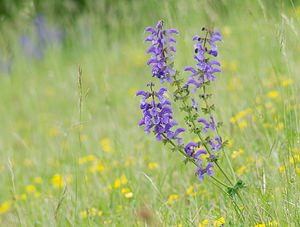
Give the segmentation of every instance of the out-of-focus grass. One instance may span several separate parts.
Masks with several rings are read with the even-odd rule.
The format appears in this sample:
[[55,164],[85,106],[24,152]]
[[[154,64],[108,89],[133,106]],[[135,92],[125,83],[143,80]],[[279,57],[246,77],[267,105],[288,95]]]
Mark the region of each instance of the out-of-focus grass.
[[[19,35],[25,32],[34,33],[30,16],[19,15],[17,21],[2,24],[3,35],[0,40],[4,57],[11,55],[13,63],[11,75],[1,75],[0,92],[3,101],[0,110],[1,127],[0,134],[0,182],[1,186],[0,201],[0,223],[7,226],[28,225],[46,226],[51,225],[131,226],[148,224],[155,226],[205,226],[218,226],[225,219],[226,226],[253,226],[260,224],[271,226],[298,226],[300,221],[299,196],[300,155],[299,150],[299,71],[299,6],[281,3],[271,4],[261,1],[220,1],[204,2],[179,0],[166,3],[153,2],[119,3],[108,10],[108,19],[94,13],[82,15],[66,27],[67,37],[63,48],[49,48],[44,59],[36,60],[25,57],[19,44]],[[191,39],[203,25],[214,26],[221,31],[224,41],[219,48],[223,71],[213,88],[217,114],[224,123],[222,134],[231,141],[227,150],[238,176],[246,182],[245,203],[251,208],[247,213],[248,223],[241,223],[227,198],[220,191],[207,181],[199,182],[195,176],[193,167],[184,165],[183,158],[144,134],[142,129],[137,126],[141,114],[138,108],[140,102],[135,96],[136,91],[143,88],[151,76],[149,67],[145,66],[146,60],[143,28],[154,24],[161,18],[165,20],[166,26],[179,28],[180,35],[177,39],[175,63],[178,71],[187,65],[193,65],[193,44]],[[83,98],[82,125],[79,121],[79,94],[77,86],[77,73],[78,65],[82,66]],[[54,23],[55,14],[48,21]]]

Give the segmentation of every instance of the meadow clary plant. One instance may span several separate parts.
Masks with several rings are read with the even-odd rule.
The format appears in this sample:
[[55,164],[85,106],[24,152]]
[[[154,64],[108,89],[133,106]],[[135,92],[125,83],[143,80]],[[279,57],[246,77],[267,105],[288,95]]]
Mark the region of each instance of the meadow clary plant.
[[[193,41],[195,41],[194,50],[194,58],[196,62],[195,66],[188,66],[184,68],[184,72],[189,72],[188,76],[179,79],[179,71],[175,70],[173,60],[176,50],[174,46],[176,39],[172,36],[179,33],[176,29],[164,29],[164,25],[163,21],[159,21],[155,27],[147,27],[145,31],[151,34],[144,40],[151,43],[146,53],[153,54],[147,64],[152,66],[152,77],[158,79],[162,85],[166,80],[170,85],[170,90],[166,87],[161,87],[155,90],[155,86],[154,82],[149,82],[147,91],[141,90],[137,92],[136,96],[142,96],[140,108],[144,114],[139,124],[140,126],[144,126],[144,130],[146,134],[154,133],[156,140],[172,146],[172,150],[178,151],[186,157],[185,161],[193,163],[196,167],[195,173],[199,180],[203,181],[206,174],[212,182],[222,189],[231,199],[235,208],[240,216],[243,217],[242,211],[236,200],[236,196],[242,203],[242,199],[239,190],[244,187],[244,183],[240,180],[236,181],[228,156],[226,159],[231,170],[231,177],[227,174],[219,163],[221,153],[226,156],[226,153],[222,151],[227,142],[223,140],[219,133],[218,129],[222,124],[216,121],[214,115],[215,106],[210,101],[212,95],[209,91],[209,87],[217,79],[217,73],[221,72],[220,66],[220,62],[216,60],[218,53],[217,43],[222,42],[221,33],[205,28],[201,29],[201,35],[194,36]],[[173,116],[172,105],[178,105],[179,109],[184,113],[185,128],[179,127]],[[197,140],[189,141],[183,141],[183,134],[185,138],[197,138]],[[215,167],[219,171],[221,177],[217,178],[215,175]],[[171,94],[171,99],[166,98],[166,93]]]

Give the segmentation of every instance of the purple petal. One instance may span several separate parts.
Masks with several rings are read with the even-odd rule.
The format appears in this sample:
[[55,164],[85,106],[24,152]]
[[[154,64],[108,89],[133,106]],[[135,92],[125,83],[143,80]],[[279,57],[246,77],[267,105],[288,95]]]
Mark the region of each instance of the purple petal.
[[194,36],[192,40],[195,41],[200,39],[200,36],[196,35],[197,36]]
[[154,58],[150,59],[147,63],[147,65],[154,64],[152,63],[156,63],[160,62],[156,59],[152,59]]
[[178,34],[179,33],[176,29],[172,28],[165,31],[169,34]]
[[146,28],[145,31],[146,32],[154,32],[156,30],[152,27],[150,26]]
[[188,66],[184,68],[184,71],[189,71],[193,73],[197,73],[197,70],[190,66]]
[[144,97],[148,97],[148,95],[145,91],[141,90],[140,90],[136,93],[136,97],[137,96],[143,95]]
[[153,53],[157,52],[156,51],[156,48],[152,45],[147,49],[146,53],[148,54],[152,52]]
[[216,65],[220,66],[221,65],[219,61],[215,60],[211,60],[209,63],[209,65]]

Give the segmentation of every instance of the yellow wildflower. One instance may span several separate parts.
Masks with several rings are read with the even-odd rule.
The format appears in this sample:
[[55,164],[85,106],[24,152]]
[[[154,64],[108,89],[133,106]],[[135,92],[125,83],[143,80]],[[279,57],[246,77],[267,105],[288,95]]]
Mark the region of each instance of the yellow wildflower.
[[103,223],[106,225],[108,225],[112,223],[112,220],[105,220]]
[[240,175],[244,174],[245,173],[247,169],[246,166],[242,165],[244,166],[242,166],[237,170],[237,174]]
[[148,165],[148,167],[150,170],[157,169],[159,167],[158,163],[154,162],[150,162]]
[[26,191],[27,193],[31,193],[36,192],[36,187],[33,185],[31,184],[26,186]]
[[89,215],[92,216],[96,216],[98,212],[96,208],[90,208],[89,211]]
[[92,154],[88,155],[86,157],[87,162],[88,161],[92,161],[96,160],[96,156]]
[[105,170],[105,167],[102,163],[98,162],[98,163],[89,168],[89,171],[92,173],[101,172]]
[[285,168],[286,169],[284,165],[281,165],[281,167],[280,165],[278,169],[279,171],[281,173],[285,172]]
[[121,182],[119,178],[117,178],[114,183],[114,187],[113,185],[114,188],[119,188],[121,184]]
[[172,194],[170,195],[169,196],[167,202],[167,204],[171,205],[175,202],[178,201],[179,197],[177,194]]
[[238,125],[240,129],[244,129],[248,127],[248,123],[247,122],[243,120],[244,121],[239,122]]
[[277,98],[278,96],[278,92],[274,90],[270,91],[267,95],[268,97],[274,99],[272,98]]
[[51,180],[53,185],[54,185],[55,188],[59,188],[63,187],[65,183],[61,175],[57,174],[55,174],[52,178]]
[[279,122],[276,126],[276,130],[282,130],[284,128],[284,124],[281,122]]
[[242,149],[240,149],[237,151],[233,151],[232,155],[231,153],[231,157],[232,159],[236,159],[236,158],[244,153],[244,149],[240,148]]
[[84,219],[88,217],[102,216],[103,212],[102,211],[97,209],[93,207],[92,208],[85,210],[79,212],[79,214],[80,218]]
[[300,174],[300,168],[298,167],[296,167],[295,170],[296,174]]
[[224,224],[225,224],[225,218],[223,217],[221,217],[215,221],[214,222],[214,227],[219,227]]
[[193,185],[189,186],[189,187],[186,192],[187,195],[190,196],[194,197],[196,194],[196,192],[194,192],[194,186]]
[[125,194],[131,191],[130,190],[129,188],[122,188],[121,191],[122,194]]
[[258,224],[256,224],[255,227],[266,227],[266,224],[260,223]]
[[296,154],[293,156],[296,161],[300,161],[300,155],[298,154]]
[[235,124],[237,120],[236,119],[235,117],[231,117],[230,119],[230,123]]
[[111,147],[109,138],[106,137],[100,140],[100,145],[103,151],[107,153],[111,152],[112,148]]
[[204,227],[208,226],[209,222],[209,220],[208,219],[204,219],[201,223],[199,223],[198,227]]
[[10,208],[10,203],[7,201],[5,201],[1,204],[0,209],[0,215],[7,212]]
[[268,226],[275,226],[273,227],[279,226],[278,222],[275,220],[271,221],[269,221],[268,224]]
[[88,214],[86,210],[82,211],[81,210],[79,214],[80,218],[84,219],[88,217]]
[[78,162],[80,163],[78,164],[84,164],[88,162],[95,161],[97,159],[95,155],[91,154],[83,157],[80,157]]
[[20,198],[20,200],[26,201],[27,200],[27,196],[24,192],[23,194],[21,194],[19,198]]
[[124,194],[125,198],[128,198],[129,199],[133,197],[133,193],[131,192],[127,192],[129,193]]
[[122,185],[128,184],[127,183],[128,181],[125,175],[120,176],[122,177],[116,179],[113,186],[114,188],[118,188]]
[[246,160],[247,163],[254,163],[255,161],[256,160],[252,157],[247,157]]

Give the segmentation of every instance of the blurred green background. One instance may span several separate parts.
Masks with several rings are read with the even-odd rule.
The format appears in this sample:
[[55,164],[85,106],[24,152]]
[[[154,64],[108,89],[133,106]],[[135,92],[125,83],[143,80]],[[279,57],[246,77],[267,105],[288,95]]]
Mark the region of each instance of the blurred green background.
[[[108,1],[17,1],[1,0],[0,5],[0,94],[2,101],[0,108],[1,127],[0,133],[0,223],[4,226],[125,226],[220,226],[224,219],[227,226],[254,226],[260,224],[267,226],[300,226],[299,185],[300,180],[299,123],[299,75],[300,45],[299,41],[300,1],[226,0],[127,1],[123,0]],[[151,135],[144,135],[143,130],[137,126],[142,114],[139,109],[139,100],[135,95],[136,91],[143,89],[151,78],[151,68],[146,66],[147,58],[144,28],[148,26],[155,26],[159,19],[164,19],[166,28],[176,27],[180,33],[177,38],[175,64],[177,70],[182,71],[185,66],[194,65],[192,37],[200,32],[202,26],[211,27],[221,32],[224,42],[219,44],[219,58],[223,69],[212,89],[218,118],[225,124],[222,129],[223,137],[230,140],[228,152],[238,177],[244,180],[248,186],[245,191],[246,203],[252,208],[246,223],[241,223],[225,195],[207,181],[199,182],[195,176],[193,167],[184,164],[182,157],[156,141]],[[80,118],[78,75],[78,66],[82,68],[82,115]],[[181,77],[186,78],[187,74],[182,72]]]

